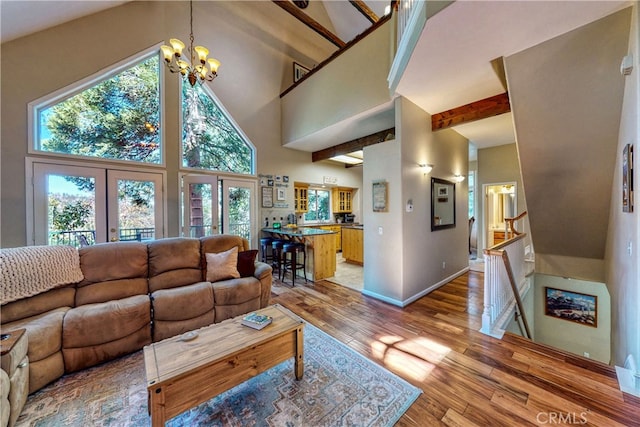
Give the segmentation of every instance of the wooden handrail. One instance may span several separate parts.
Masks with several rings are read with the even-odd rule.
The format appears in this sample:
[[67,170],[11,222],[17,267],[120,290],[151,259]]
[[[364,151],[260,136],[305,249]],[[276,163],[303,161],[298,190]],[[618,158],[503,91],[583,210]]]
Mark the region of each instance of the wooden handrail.
[[522,232],[518,232],[514,227],[514,223],[522,218],[527,215],[527,211],[523,212],[517,216],[512,218],[505,218],[505,221],[508,227],[508,232],[513,234],[513,235],[517,236],[522,234]]

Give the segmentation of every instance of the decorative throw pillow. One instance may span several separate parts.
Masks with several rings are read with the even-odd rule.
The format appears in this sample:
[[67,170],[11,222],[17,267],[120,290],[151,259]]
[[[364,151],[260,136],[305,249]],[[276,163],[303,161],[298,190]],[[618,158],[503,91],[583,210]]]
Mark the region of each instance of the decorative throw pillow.
[[214,282],[222,280],[241,277],[237,269],[238,255],[238,247],[233,247],[232,249],[219,253],[206,253],[207,269],[206,280],[210,282]]
[[255,271],[255,261],[258,251],[259,250],[250,250],[246,251],[238,252],[238,257],[237,268],[241,277],[249,277],[254,275]]

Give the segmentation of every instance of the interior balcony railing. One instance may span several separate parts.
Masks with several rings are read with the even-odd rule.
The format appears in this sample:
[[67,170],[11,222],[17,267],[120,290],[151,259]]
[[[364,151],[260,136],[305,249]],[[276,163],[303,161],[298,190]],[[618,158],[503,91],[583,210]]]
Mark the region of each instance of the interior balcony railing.
[[482,323],[481,332],[502,339],[506,326],[514,316],[521,330],[523,337],[532,338],[527,321],[522,299],[531,288],[531,278],[530,264],[525,257],[525,240],[526,234],[522,233],[510,239],[484,250],[485,269],[484,276],[484,308],[482,316]]

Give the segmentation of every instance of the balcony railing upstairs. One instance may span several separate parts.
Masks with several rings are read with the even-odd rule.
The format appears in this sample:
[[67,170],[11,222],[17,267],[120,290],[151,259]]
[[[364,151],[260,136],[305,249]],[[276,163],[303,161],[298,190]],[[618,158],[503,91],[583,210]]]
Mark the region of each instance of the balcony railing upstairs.
[[516,321],[522,320],[523,335],[530,338],[531,336],[522,305],[521,299],[529,290],[531,286],[530,279],[529,263],[525,258],[525,234],[520,234],[515,237],[492,247],[484,251],[485,266],[484,279],[484,309],[482,317],[482,326],[480,331],[488,335],[501,338],[504,333],[505,327],[515,313],[517,313]]

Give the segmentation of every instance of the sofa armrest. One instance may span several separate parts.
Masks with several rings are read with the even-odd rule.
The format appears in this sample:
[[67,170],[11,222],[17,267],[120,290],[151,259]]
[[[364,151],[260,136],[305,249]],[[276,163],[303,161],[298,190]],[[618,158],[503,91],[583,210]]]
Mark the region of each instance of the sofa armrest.
[[260,281],[261,285],[261,296],[260,307],[263,308],[268,306],[270,302],[271,291],[272,283],[272,268],[269,264],[257,261],[255,263],[255,269],[254,276]]

